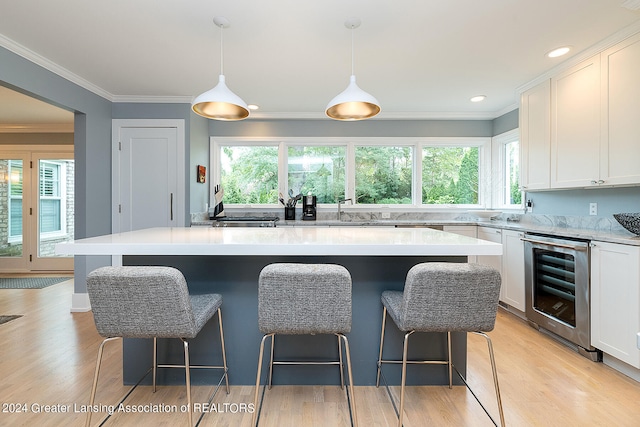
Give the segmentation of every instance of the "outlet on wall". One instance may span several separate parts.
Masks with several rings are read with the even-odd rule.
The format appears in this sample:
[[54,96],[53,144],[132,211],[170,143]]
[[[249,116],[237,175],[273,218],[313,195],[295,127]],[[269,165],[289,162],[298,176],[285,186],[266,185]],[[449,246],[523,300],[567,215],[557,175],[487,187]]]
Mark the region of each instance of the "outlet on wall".
[[381,218],[384,219],[390,219],[390,212],[382,212],[381,214]]
[[593,202],[589,204],[589,215],[597,215],[597,203],[593,203]]

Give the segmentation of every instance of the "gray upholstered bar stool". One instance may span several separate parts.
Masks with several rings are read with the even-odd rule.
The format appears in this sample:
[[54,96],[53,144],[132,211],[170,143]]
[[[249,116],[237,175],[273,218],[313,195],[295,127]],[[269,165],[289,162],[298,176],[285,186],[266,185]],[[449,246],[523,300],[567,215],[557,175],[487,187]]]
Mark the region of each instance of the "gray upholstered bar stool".
[[[218,294],[189,295],[185,278],[179,270],[169,267],[127,266],[125,267],[101,267],[90,273],[87,278],[87,287],[95,323],[99,334],[105,338],[99,347],[93,384],[90,399],[90,406],[94,403],[104,346],[108,341],[124,338],[153,338],[153,356],[150,370],[153,374],[153,390],[156,390],[156,368],[184,368],[186,376],[186,390],[188,405],[188,424],[192,425],[191,379],[190,368],[221,369],[222,375],[208,403],[210,403],[224,380],[226,381],[226,390],[229,394],[228,373],[221,314],[222,297]],[[217,312],[221,344],[222,365],[216,366],[190,365],[189,354],[189,339],[195,338],[205,325]],[[157,338],[178,338],[182,340],[184,353],[184,365],[157,364]],[[87,414],[86,425],[89,426],[91,421],[91,410]],[[121,404],[140,382],[120,400]]]
[[[342,353],[342,342],[344,342],[348,379],[347,399],[350,403],[350,408],[352,424],[357,426],[357,420],[354,396],[350,352],[347,338],[344,334],[350,332],[352,320],[352,285],[351,276],[346,268],[333,264],[314,264],[277,263],[264,266],[259,276],[258,293],[258,321],[260,331],[264,334],[260,346],[255,393],[252,425],[258,425],[260,414],[260,410],[264,396],[264,390],[259,403],[261,378],[265,341],[271,337],[271,353],[269,367],[269,388],[271,388],[273,365],[296,364],[335,364],[339,366],[342,386],[344,388]],[[333,334],[338,337],[339,361],[325,362],[274,361],[275,334],[300,335]]]
[[[485,333],[493,330],[497,313],[501,280],[500,273],[491,267],[470,263],[429,262],[416,265],[407,273],[404,291],[385,291],[382,295],[383,312],[381,337],[376,386],[379,386],[382,365],[386,363],[402,364],[400,399],[398,414],[398,427],[402,426],[404,407],[407,363],[448,365],[449,387],[452,388],[452,367],[468,388],[469,384],[452,363],[451,350],[451,332],[456,331],[479,334],[487,340],[501,425],[505,426],[494,355],[491,340]],[[447,360],[407,360],[409,337],[415,332],[444,332],[447,337]],[[383,360],[383,353],[385,325],[387,313],[400,331],[404,332],[403,355],[402,360]],[[496,426],[495,421],[473,392],[472,393]]]

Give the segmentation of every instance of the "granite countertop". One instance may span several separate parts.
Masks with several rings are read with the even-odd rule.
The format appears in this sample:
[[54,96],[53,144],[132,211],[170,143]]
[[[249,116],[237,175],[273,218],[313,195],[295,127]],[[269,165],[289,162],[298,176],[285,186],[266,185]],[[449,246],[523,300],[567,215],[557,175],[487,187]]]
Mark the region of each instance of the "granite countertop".
[[[278,220],[276,227],[379,227],[410,226],[479,226],[564,237],[640,246],[640,236],[637,236],[621,227],[613,218],[551,216],[530,214],[528,215],[503,215],[491,220],[480,220],[459,215],[448,219],[443,217],[431,219],[410,218],[380,219],[366,219],[358,218],[340,221],[336,219],[320,219],[316,221],[288,220]],[[191,226],[212,226],[213,220],[192,220]]]

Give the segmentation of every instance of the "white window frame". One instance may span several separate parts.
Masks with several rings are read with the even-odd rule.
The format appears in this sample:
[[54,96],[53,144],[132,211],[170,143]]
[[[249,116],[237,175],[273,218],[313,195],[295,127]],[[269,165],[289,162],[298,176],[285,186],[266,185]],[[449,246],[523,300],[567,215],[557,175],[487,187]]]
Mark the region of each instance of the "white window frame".
[[[349,208],[367,210],[379,208],[389,208],[406,211],[411,210],[467,210],[471,208],[489,207],[491,202],[491,180],[492,140],[488,137],[425,137],[421,138],[399,137],[358,137],[354,138],[332,137],[288,137],[284,138],[272,137],[210,137],[210,201],[215,200],[213,193],[215,185],[221,181],[221,147],[226,146],[248,146],[253,145],[278,146],[278,189],[283,195],[288,193],[287,167],[289,146],[312,146],[323,145],[346,146],[345,198],[355,200],[355,148],[359,146],[370,146],[413,147],[412,159],[413,163],[412,204],[377,205],[373,204],[355,204]],[[422,204],[421,184],[422,180],[422,148],[431,146],[452,147],[479,147],[479,192],[477,205],[430,205]],[[277,202],[273,204],[225,204],[225,208],[273,208],[278,206]],[[334,207],[334,204],[325,204],[318,207],[329,206]]]
[[44,199],[56,199],[60,201],[60,211],[59,213],[61,222],[61,226],[60,230],[45,232],[40,231],[40,240],[56,239],[67,234],[67,224],[66,217],[67,213],[66,204],[62,202],[65,201],[67,196],[67,190],[66,186],[67,178],[66,163],[47,159],[40,159],[38,163],[38,199],[42,201],[43,197],[40,191],[41,181],[40,168],[43,164],[54,165],[58,168],[59,174],[58,185],[59,195],[55,197],[44,197]]
[[[520,204],[509,204],[505,195],[505,186],[506,166],[505,162],[506,160],[505,149],[508,144],[517,141],[520,143],[520,133],[518,128],[505,132],[492,138],[492,147],[493,155],[491,177],[492,186],[491,187],[493,198],[490,206],[496,209],[507,210],[523,210],[524,196]],[[521,143],[519,149],[523,149]]]
[[19,196],[11,196],[11,189],[12,181],[9,176],[8,183],[9,183],[7,191],[8,203],[8,220],[7,237],[8,243],[22,243],[25,225],[23,221],[22,226],[22,232],[18,235],[12,235],[11,230],[12,212],[11,205],[13,204],[13,200],[21,200],[22,205],[24,210],[24,166],[25,161],[22,159],[8,159],[8,172],[11,176],[12,169],[11,162],[18,160],[22,161],[23,184],[23,193]]

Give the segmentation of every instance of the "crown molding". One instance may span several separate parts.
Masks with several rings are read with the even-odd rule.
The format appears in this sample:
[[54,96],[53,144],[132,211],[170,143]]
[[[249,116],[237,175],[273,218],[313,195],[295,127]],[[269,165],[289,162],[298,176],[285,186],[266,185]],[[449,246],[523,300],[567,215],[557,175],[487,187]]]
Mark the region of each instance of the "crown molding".
[[[367,120],[369,121],[386,120],[492,120],[518,108],[518,104],[512,104],[502,109],[492,112],[386,112],[382,112],[377,116]],[[294,120],[315,120],[328,119],[328,117],[322,113],[313,113],[285,112],[279,113],[257,112],[251,112],[248,119],[283,120],[287,119]]]
[[0,34],[0,46],[18,55],[67,80],[89,91],[110,101],[113,101],[113,95],[101,88],[55,63],[35,52],[27,48]]
[[66,123],[50,124],[34,123],[32,124],[0,124],[0,133],[74,133],[74,123]]
[[189,96],[146,96],[124,95],[114,95],[111,102],[118,103],[178,103],[191,104],[193,97]]

